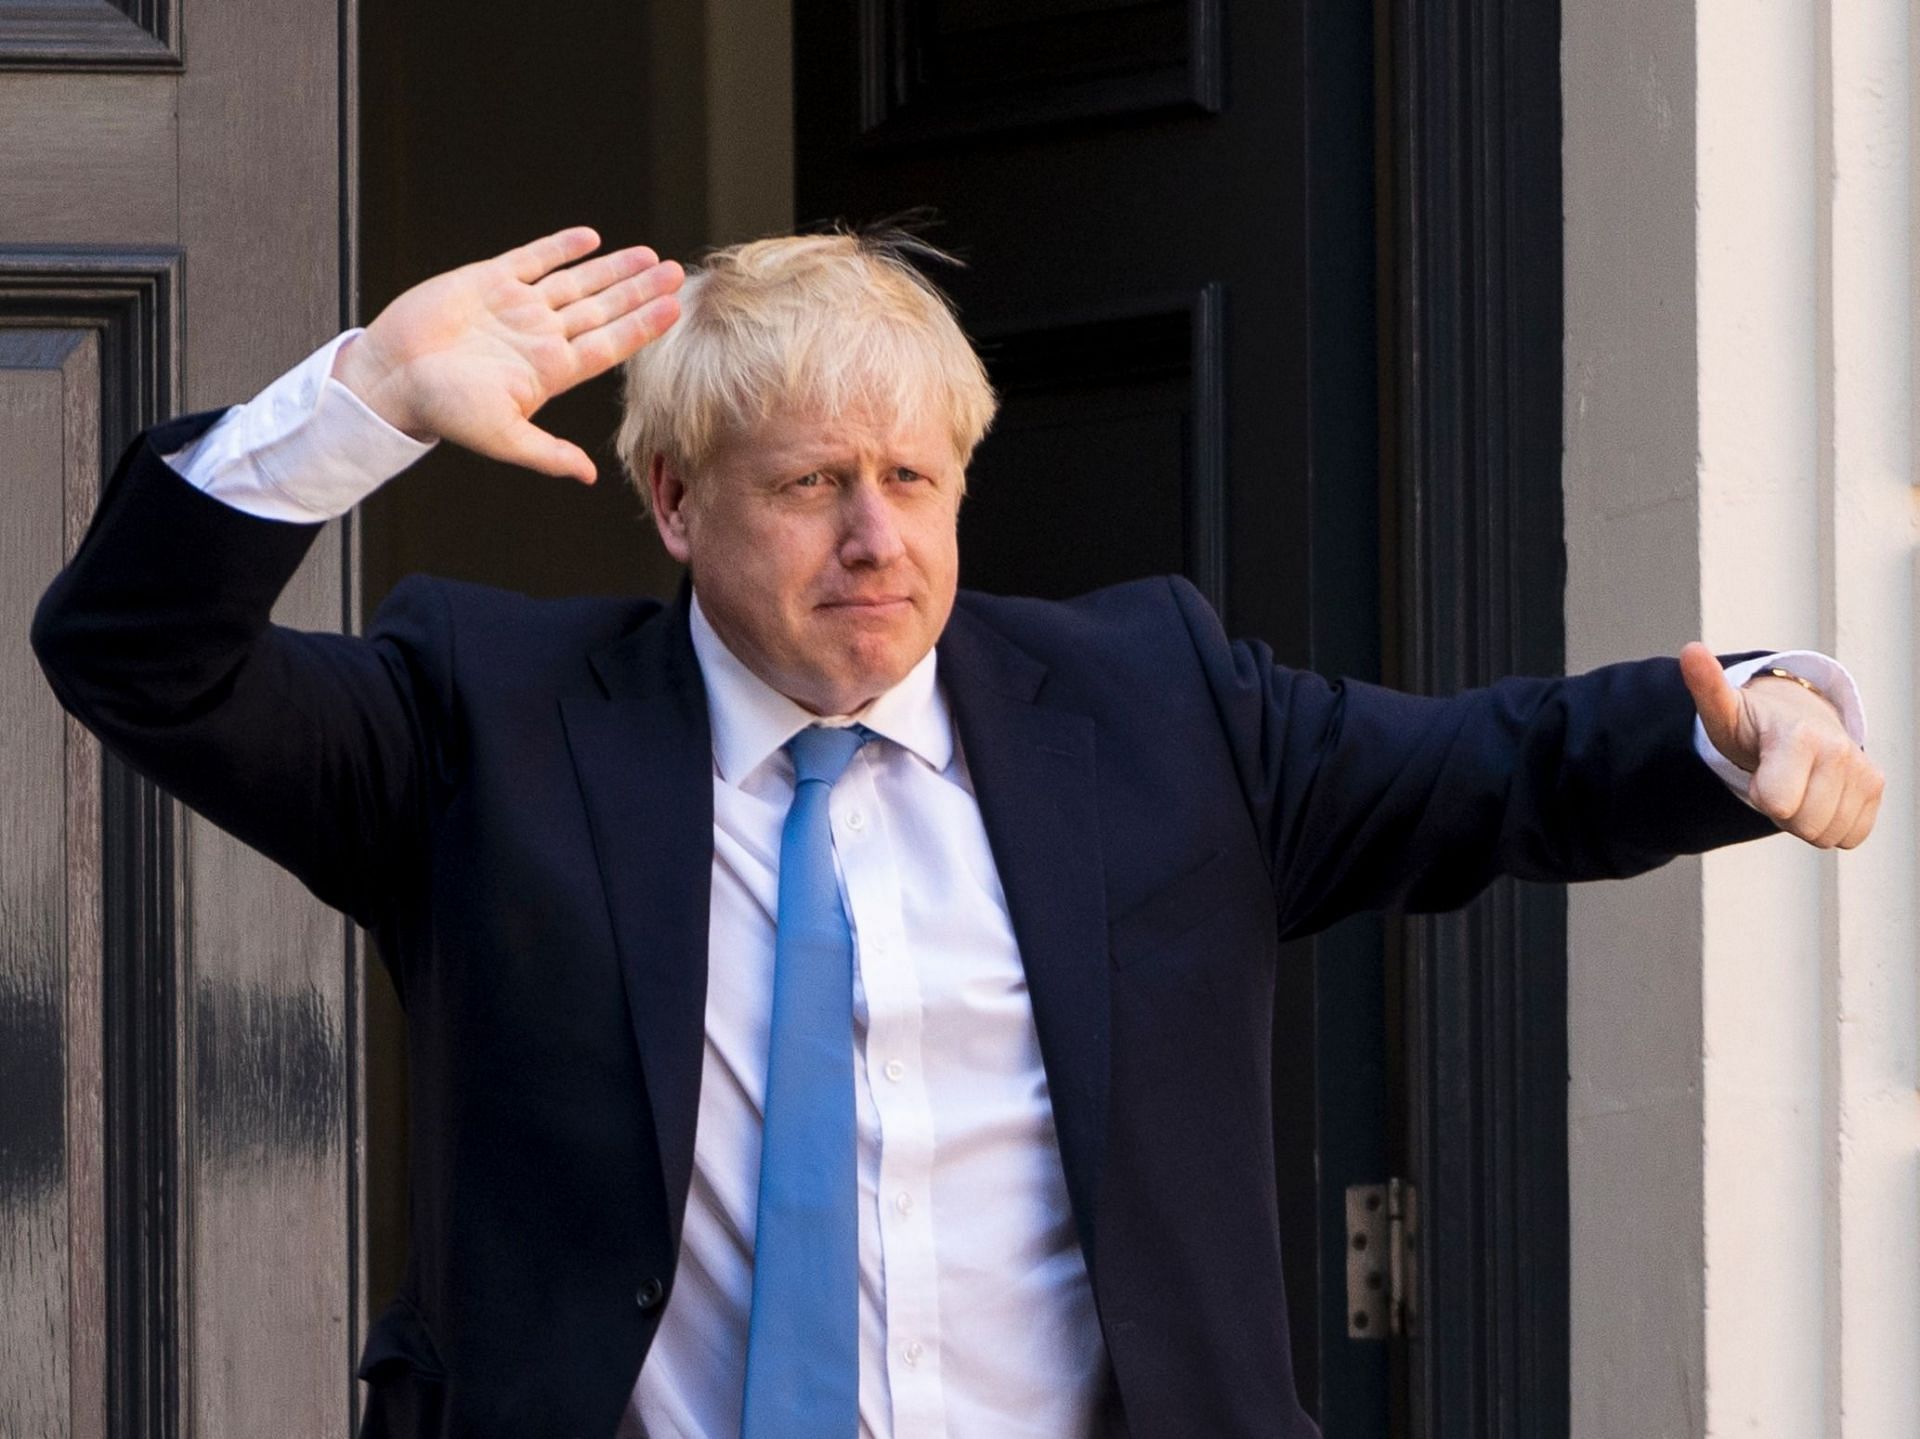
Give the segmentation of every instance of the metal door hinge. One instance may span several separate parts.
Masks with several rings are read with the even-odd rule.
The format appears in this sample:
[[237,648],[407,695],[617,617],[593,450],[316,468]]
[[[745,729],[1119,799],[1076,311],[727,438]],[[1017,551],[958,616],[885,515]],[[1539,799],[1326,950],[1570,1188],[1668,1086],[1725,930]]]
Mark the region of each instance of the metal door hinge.
[[1411,1182],[1395,1179],[1383,1184],[1350,1186],[1346,1192],[1348,1335],[1356,1340],[1382,1340],[1417,1335],[1417,1263],[1419,1240],[1417,1193]]

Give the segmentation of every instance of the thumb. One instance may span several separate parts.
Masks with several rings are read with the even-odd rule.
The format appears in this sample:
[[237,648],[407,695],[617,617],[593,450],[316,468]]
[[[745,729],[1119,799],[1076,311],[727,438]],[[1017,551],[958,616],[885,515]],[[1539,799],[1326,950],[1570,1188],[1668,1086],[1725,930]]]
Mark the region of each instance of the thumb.
[[597,471],[590,457],[577,445],[559,438],[524,420],[503,438],[499,457],[509,462],[541,473],[575,479],[585,484],[593,484],[597,478]]
[[1737,738],[1741,702],[1714,653],[1703,643],[1696,641],[1685,646],[1679,656],[1682,677],[1692,698],[1708,737],[1721,752],[1738,762]]

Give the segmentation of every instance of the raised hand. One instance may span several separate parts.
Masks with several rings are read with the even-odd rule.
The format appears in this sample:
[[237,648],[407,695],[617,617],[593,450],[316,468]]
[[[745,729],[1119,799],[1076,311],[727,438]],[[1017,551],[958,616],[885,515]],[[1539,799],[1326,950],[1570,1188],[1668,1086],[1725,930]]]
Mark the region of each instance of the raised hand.
[[484,455],[540,472],[594,483],[596,468],[584,450],[535,426],[530,418],[548,399],[615,366],[666,330],[677,319],[682,267],[641,245],[586,260],[601,242],[592,228],[575,227],[428,279],[397,297],[338,355],[333,374],[386,421],[419,439],[444,439]]
[[1733,763],[1749,773],[1749,799],[1783,829],[1821,848],[1853,848],[1865,840],[1874,825],[1885,784],[1884,775],[1847,733],[1834,706],[1795,681],[1762,676],[1741,689],[1733,689],[1715,655],[1702,643],[1687,644],[1679,657],[1683,675],[1710,742]]

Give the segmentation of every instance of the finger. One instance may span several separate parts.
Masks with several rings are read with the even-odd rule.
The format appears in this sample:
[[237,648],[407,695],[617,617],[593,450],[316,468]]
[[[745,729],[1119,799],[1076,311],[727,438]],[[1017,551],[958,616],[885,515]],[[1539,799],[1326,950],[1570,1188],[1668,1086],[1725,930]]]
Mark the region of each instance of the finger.
[[595,483],[598,474],[592,461],[582,449],[543,430],[524,420],[502,438],[494,453],[510,463],[545,474],[573,478],[587,484]]
[[1870,800],[1870,795],[1856,777],[1844,785],[1832,819],[1809,841],[1818,848],[1830,849],[1839,847],[1840,843],[1854,828],[1862,810]]
[[1814,754],[1806,740],[1795,735],[1765,746],[1749,781],[1749,798],[1755,807],[1784,828],[1802,808],[1812,776]]
[[1876,821],[1884,790],[1877,782],[1869,795],[1851,830],[1839,841],[1839,848],[1854,849],[1869,837]]
[[1705,644],[1697,641],[1685,646],[1679,656],[1681,673],[1710,740],[1725,754],[1733,744],[1739,720],[1739,699],[1718,659]]
[[676,292],[685,278],[678,263],[669,261],[654,266],[618,284],[582,298],[558,312],[564,332],[570,339],[607,324],[656,299]]
[[591,227],[579,226],[556,232],[509,251],[498,258],[518,280],[531,284],[552,271],[588,255],[599,246],[600,237]]
[[1798,809],[1787,818],[1786,827],[1797,836],[1812,844],[1832,824],[1845,797],[1846,777],[1842,767],[1830,761],[1816,759],[1811,768],[1806,788]]
[[676,297],[667,294],[607,324],[578,336],[571,343],[577,369],[577,381],[590,378],[622,362],[668,329],[680,315],[679,303]]
[[549,274],[537,283],[536,288],[544,300],[556,310],[658,264],[658,256],[650,247],[636,246],[593,258]]

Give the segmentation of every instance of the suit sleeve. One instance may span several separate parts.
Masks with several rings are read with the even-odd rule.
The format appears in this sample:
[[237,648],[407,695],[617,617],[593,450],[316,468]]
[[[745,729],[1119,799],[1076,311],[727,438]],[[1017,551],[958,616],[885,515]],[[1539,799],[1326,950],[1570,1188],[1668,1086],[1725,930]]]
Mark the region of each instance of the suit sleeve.
[[112,476],[80,550],[41,598],[31,642],[58,700],[136,770],[294,873],[324,900],[370,926],[385,912],[403,880],[422,863],[430,806],[447,762],[444,718],[451,708],[450,631],[443,592],[429,581],[410,580],[397,587],[364,638],[295,630],[271,623],[271,607],[323,527],[251,517],[204,494],[169,469],[159,456],[188,442],[215,417],[198,415],[161,428],[138,440]]
[[1694,709],[1674,659],[1614,665],[1563,679],[1511,679],[1446,698],[1420,697],[1352,681],[1333,682],[1276,664],[1265,645],[1227,641],[1198,592],[1176,581],[1174,593],[1221,716],[1260,837],[1270,857],[1282,933],[1290,937],[1314,931],[1359,910],[1386,908],[1431,911],[1459,908],[1500,875],[1547,882],[1636,876],[1675,857],[1778,832],[1771,822],[1735,798],[1693,750]]

